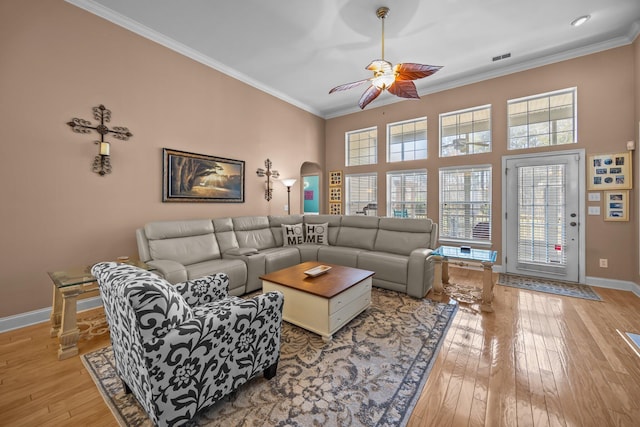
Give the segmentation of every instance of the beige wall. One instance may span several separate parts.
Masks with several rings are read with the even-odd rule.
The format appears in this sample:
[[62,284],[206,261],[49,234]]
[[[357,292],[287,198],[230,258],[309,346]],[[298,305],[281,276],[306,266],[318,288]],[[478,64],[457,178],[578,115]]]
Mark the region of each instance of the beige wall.
[[[185,218],[200,218],[256,214],[285,214],[286,189],[276,183],[274,198],[269,204],[263,197],[264,183],[254,174],[268,156],[284,178],[297,176],[303,162],[324,163],[324,120],[228,77],[69,4],[62,1],[21,0],[0,2],[0,171],[3,187],[0,209],[0,318],[51,306],[51,282],[45,272],[73,265],[80,265],[137,253],[134,230],[148,221]],[[195,203],[161,203],[162,147],[237,159],[246,161],[245,204]],[[112,111],[112,126],[127,126],[134,135],[128,142],[112,140],[113,174],[102,177],[90,171],[91,163],[98,150],[93,142],[99,134],[74,134],[66,124],[73,116],[93,121],[91,108],[102,103]],[[291,190],[293,213],[300,211],[299,183]]]
[[[634,63],[638,48],[636,42],[635,46],[627,46],[470,85],[429,95],[415,101],[406,101],[376,108],[375,103],[362,112],[328,120],[326,128],[326,170],[344,170],[345,174],[375,171],[378,175],[378,195],[379,214],[384,214],[386,202],[386,171],[427,167],[428,175],[428,216],[438,221],[439,210],[438,193],[438,167],[491,163],[493,167],[492,200],[493,206],[492,231],[493,249],[501,251],[501,189],[502,183],[501,156],[545,151],[541,149],[532,149],[515,152],[507,150],[506,104],[507,100],[576,86],[578,91],[578,144],[549,148],[554,151],[584,147],[587,155],[626,150],[626,141],[634,139],[637,131],[633,125],[636,121],[635,107],[638,103],[638,95],[634,88],[638,78],[634,72]],[[638,278],[637,243],[637,210],[632,198],[629,222],[604,222],[602,216],[586,216],[586,272],[588,276],[633,281]],[[443,158],[438,158],[438,114],[486,104],[492,104],[493,153]],[[386,124],[423,116],[428,117],[428,159],[400,164],[386,164]],[[378,166],[345,167],[344,136],[346,131],[355,130],[373,126],[378,127]],[[603,269],[598,266],[598,258],[608,258],[609,268]]]

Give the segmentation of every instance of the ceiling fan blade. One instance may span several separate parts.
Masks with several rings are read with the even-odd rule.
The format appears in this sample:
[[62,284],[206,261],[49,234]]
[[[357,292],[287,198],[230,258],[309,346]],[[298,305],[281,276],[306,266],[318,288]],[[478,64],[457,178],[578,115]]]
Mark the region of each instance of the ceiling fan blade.
[[437,66],[427,65],[412,63],[401,63],[395,65],[394,72],[397,73],[397,80],[414,80],[422,78],[429,76],[433,74],[442,68],[441,66]]
[[351,88],[356,87],[366,82],[370,81],[370,79],[365,79],[345,84],[337,86],[330,90],[329,94],[333,93],[337,91],[341,91],[351,89]]
[[391,93],[399,97],[408,98],[419,98],[415,84],[410,80],[400,80],[396,79],[395,81],[387,90]]
[[372,101],[379,96],[382,91],[383,90],[373,85],[371,85],[364,93],[362,96],[359,101],[359,105],[361,109],[363,109]]

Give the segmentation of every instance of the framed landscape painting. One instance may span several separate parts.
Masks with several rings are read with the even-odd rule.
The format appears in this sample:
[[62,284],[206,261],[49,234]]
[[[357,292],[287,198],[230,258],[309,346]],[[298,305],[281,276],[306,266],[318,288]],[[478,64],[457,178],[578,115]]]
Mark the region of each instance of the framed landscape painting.
[[187,152],[163,148],[163,202],[209,202],[244,203],[244,161]]

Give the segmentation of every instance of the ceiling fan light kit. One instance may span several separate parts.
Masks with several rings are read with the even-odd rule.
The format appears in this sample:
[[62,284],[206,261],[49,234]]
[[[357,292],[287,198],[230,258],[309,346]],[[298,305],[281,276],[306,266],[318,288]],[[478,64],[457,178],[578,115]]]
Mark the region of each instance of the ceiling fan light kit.
[[379,96],[382,91],[386,90],[392,94],[404,98],[419,98],[416,87],[412,80],[420,79],[432,75],[443,67],[411,63],[399,63],[394,66],[388,61],[384,60],[384,22],[390,10],[388,7],[379,7],[376,11],[376,15],[382,22],[382,59],[372,61],[365,69],[373,71],[373,77],[337,86],[330,90],[329,94],[339,91],[347,90],[370,81],[370,86],[364,93],[360,99],[359,105],[362,110],[371,102]]

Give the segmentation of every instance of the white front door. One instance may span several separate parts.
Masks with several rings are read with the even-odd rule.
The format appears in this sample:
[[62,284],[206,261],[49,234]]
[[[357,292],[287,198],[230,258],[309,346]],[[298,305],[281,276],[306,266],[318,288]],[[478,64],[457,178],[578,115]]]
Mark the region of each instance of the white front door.
[[511,156],[504,158],[503,162],[506,178],[503,192],[505,199],[503,206],[505,210],[504,221],[503,260],[505,272],[577,282],[584,278],[584,254],[583,245],[584,233],[581,229],[581,223],[584,223],[584,199],[579,196],[584,188],[584,150],[535,155]]

